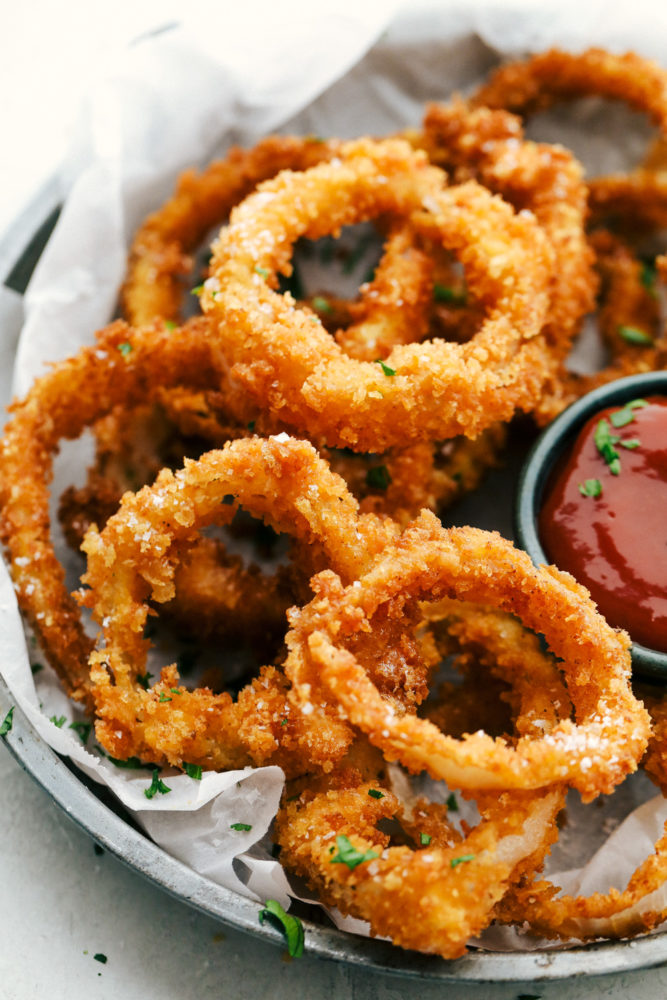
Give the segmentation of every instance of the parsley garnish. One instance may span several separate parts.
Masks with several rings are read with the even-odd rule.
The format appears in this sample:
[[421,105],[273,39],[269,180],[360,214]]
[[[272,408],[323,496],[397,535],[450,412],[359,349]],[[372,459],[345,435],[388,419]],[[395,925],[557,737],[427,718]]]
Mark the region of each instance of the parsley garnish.
[[283,727],[287,725],[288,724],[288,720],[287,718],[283,718],[280,722],[281,727]]
[[266,268],[257,265],[254,269],[257,274],[265,278],[269,276],[270,271]]
[[396,371],[380,359],[376,359],[376,363],[380,365],[385,376],[392,377],[396,375]]
[[175,321],[171,320],[165,320],[164,325],[166,329],[172,331],[177,328],[178,324]]
[[191,289],[191,294],[196,296],[200,296],[203,292],[204,288],[203,284],[199,284]]
[[66,717],[64,715],[57,717],[55,715],[50,717],[50,721],[58,728],[62,728],[62,727],[66,721]]
[[156,793],[165,794],[169,793],[171,790],[160,778],[158,768],[153,768],[153,775],[151,785],[143,791],[147,799],[152,799]]
[[369,789],[368,794],[371,798],[380,799],[384,797],[384,793],[377,789]]
[[602,485],[599,479],[588,479],[579,485],[579,492],[585,497],[599,497],[602,493]]
[[150,767],[150,765],[145,765],[138,757],[134,756],[130,757],[125,760],[116,759],[108,755],[107,758],[115,767],[123,769],[144,769]]
[[634,420],[634,415],[633,410],[646,407],[648,404],[646,400],[641,399],[637,399],[629,402],[623,406],[623,408],[610,414],[610,421],[616,429],[622,428]]
[[84,745],[87,743],[92,727],[92,723],[80,721],[77,721],[70,723],[69,728],[75,731]]
[[198,765],[184,762],[183,765],[184,770],[187,775],[194,780],[201,780],[202,778],[203,769],[201,765]]
[[433,295],[434,301],[439,302],[462,306],[466,304],[467,300],[467,293],[464,291],[458,291],[450,287],[435,283],[433,290]]
[[368,469],[366,475],[366,484],[373,489],[386,490],[392,481],[389,471],[385,465],[374,466]]
[[94,960],[95,960],[103,964],[106,964],[108,959],[106,955],[102,953],[97,953],[93,955]]
[[312,300],[312,307],[318,312],[326,314],[329,314],[333,312],[333,307],[327,299],[321,296],[315,296]]
[[169,688],[172,693],[180,696],[183,692],[178,688]]
[[455,812],[459,811],[458,803],[454,793],[450,793],[446,801],[446,804],[449,811]]
[[627,449],[633,450],[641,445],[641,441],[637,438],[629,438],[627,439],[620,439],[618,442],[621,446]]
[[656,298],[657,294],[654,286],[657,278],[657,269],[654,261],[643,261],[641,265],[640,278],[641,284],[648,290],[652,297]]
[[13,718],[14,706],[12,706],[7,713],[4,719],[0,725],[0,737],[4,737],[11,731],[13,723]]
[[603,418],[598,422],[594,436],[594,442],[597,449],[608,466],[610,472],[614,475],[620,474],[620,457],[614,446],[619,441],[618,437],[610,433],[610,427],[608,421]]
[[132,344],[128,342],[124,342],[116,346],[117,348],[122,355],[127,357],[132,350]]
[[378,852],[373,850],[362,852],[358,851],[351,843],[349,839],[343,835],[336,836],[336,845],[339,853],[330,859],[331,863],[344,863],[350,870],[354,870],[360,864],[369,860],[379,857]]
[[159,703],[171,702],[172,698],[168,696],[163,692],[160,692],[159,699]]
[[136,678],[137,682],[144,690],[148,690],[149,682],[153,675],[152,673],[148,672],[142,675],[138,674]]
[[431,835],[420,831],[420,844],[423,846],[428,846],[432,839]]
[[252,830],[252,825],[247,824],[239,822],[230,825],[230,829],[241,832],[246,832]]
[[618,326],[618,333],[621,338],[628,343],[634,345],[653,345],[653,338],[643,330],[630,326]]
[[450,863],[450,867],[454,868],[463,863],[466,863],[471,861],[475,858],[475,854],[467,854],[451,859]]
[[280,904],[276,900],[268,899],[263,909],[258,912],[259,921],[262,925],[267,917],[280,925],[286,937],[288,953],[292,958],[298,958],[303,955],[305,939],[303,925],[299,919],[286,913]]

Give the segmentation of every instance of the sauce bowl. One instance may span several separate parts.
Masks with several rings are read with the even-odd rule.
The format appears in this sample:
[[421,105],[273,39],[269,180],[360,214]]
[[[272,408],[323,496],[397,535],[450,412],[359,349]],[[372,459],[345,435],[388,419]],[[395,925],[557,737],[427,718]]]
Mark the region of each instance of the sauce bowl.
[[[517,543],[529,554],[535,564],[549,563],[538,533],[538,517],[546,487],[557,464],[572,448],[585,423],[599,411],[612,406],[621,406],[640,397],[667,395],[667,370],[636,375],[617,380],[592,391],[568,407],[544,431],[531,449],[519,478],[514,514],[514,526]],[[631,651],[633,672],[648,679],[667,683],[667,654],[633,642]]]

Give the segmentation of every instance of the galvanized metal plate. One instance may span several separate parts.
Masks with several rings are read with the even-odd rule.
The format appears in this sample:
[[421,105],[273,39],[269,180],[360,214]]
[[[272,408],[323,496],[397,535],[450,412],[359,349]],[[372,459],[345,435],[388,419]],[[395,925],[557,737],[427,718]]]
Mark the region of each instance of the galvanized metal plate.
[[[283,937],[272,926],[258,923],[258,905],[200,875],[166,853],[143,834],[105,788],[88,781],[46,744],[17,707],[10,733],[3,739],[19,763],[78,826],[132,869],[183,902],[227,924],[284,947]],[[393,975],[421,979],[463,982],[516,982],[563,979],[575,976],[608,974],[667,964],[667,932],[623,942],[607,942],[580,947],[527,952],[498,953],[471,949],[465,957],[452,961],[402,950],[386,942],[350,935],[327,925],[323,916],[321,922],[304,917],[307,950],[312,954]],[[4,284],[22,294],[57,217],[56,184],[48,184],[28,206],[0,242],[0,258]],[[10,692],[0,676],[0,720],[13,704]]]

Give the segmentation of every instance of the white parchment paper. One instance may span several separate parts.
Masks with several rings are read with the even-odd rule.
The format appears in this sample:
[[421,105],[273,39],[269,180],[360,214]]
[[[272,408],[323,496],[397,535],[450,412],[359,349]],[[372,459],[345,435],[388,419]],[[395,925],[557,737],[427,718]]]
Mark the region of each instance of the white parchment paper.
[[[439,2],[406,5],[378,2],[305,5],[246,3],[236,6],[198,2],[183,23],[138,42],[102,67],[91,87],[62,177],[63,212],[23,300],[3,288],[0,298],[2,399],[11,391],[22,396],[48,362],[70,356],[112,317],[125,266],[127,246],[139,221],[169,195],[179,171],[223,154],[231,143],[251,144],[271,130],[340,135],[379,134],[419,123],[424,103],[472,88],[502,56],[515,56],[556,44],[577,50],[593,43],[620,51],[632,46],[647,56],[663,59],[667,14],[649,2],[617,3]],[[146,770],[118,770],[86,748],[68,725],[79,716],[47,669],[31,674],[35,653],[26,641],[9,577],[0,566],[0,670],[19,704],[42,737],[59,753],[69,755],[86,774],[107,784],[158,844],[193,868],[229,888],[257,899],[275,898],[288,906],[290,888],[280,866],[260,849],[278,805],[284,777],[277,767],[205,775],[200,783],[182,774],[162,774],[172,791],[149,800],[143,795],[151,776]],[[640,780],[625,793],[624,808],[632,813],[584,867],[563,872],[563,885],[578,891],[607,890],[610,884],[623,885],[636,865],[648,854],[667,814],[667,806],[661,796],[646,802],[647,788]],[[639,156],[649,129],[624,114],[589,107],[567,136],[594,168],[624,166]],[[69,484],[73,467],[82,475],[88,455],[85,449],[72,451],[54,479],[54,495]],[[517,934],[492,931],[485,943],[494,949],[531,946]],[[365,925],[333,915],[337,923],[362,934]],[[251,825],[251,831],[232,831],[231,822]],[[61,728],[48,720],[66,716]],[[610,830],[619,817],[609,814]]]

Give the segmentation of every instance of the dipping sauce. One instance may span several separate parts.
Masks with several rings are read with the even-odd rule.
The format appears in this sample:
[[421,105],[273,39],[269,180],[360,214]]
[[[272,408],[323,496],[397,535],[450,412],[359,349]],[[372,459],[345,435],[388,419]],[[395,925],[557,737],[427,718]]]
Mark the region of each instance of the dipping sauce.
[[636,643],[667,653],[667,398],[651,397],[603,410],[584,426],[574,447],[548,484],[538,523],[539,534],[548,559],[571,574],[588,589],[608,623],[625,628]]

